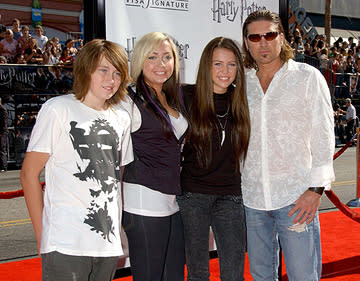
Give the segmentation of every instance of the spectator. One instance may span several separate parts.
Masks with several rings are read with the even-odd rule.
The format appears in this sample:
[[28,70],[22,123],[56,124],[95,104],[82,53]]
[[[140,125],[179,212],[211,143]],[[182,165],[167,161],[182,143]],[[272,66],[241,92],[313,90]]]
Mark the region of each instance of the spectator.
[[348,42],[347,41],[343,41],[341,45],[341,47],[347,51],[348,51]]
[[345,75],[344,79],[346,88],[345,95],[346,97],[350,97],[352,82],[352,77],[354,73],[354,65],[352,56],[347,56],[344,65],[344,69]]
[[[360,46],[356,46],[355,49],[355,55],[356,57],[360,57]],[[360,43],[360,40],[359,41]]]
[[70,66],[72,65],[74,61],[74,57],[70,55],[70,53],[69,49],[65,47],[63,50],[59,59],[59,62],[65,65]]
[[345,66],[345,73],[348,73],[353,74],[354,72],[353,58],[352,56],[348,56],[346,57]]
[[351,49],[348,49],[347,54],[347,56],[351,56],[353,63],[355,62],[354,53],[355,52]]
[[[328,48],[328,55],[329,59],[331,54],[332,56],[336,51],[336,49],[333,45],[332,47]],[[334,55],[333,57],[335,57]]]
[[20,28],[20,20],[16,18],[14,18],[12,22],[12,23],[13,39],[18,40],[22,35]]
[[293,48],[294,52],[296,51],[295,40],[295,39],[294,35],[290,34],[289,37],[289,43],[292,48]]
[[357,73],[360,73],[360,57],[357,56],[355,59],[354,67],[354,71]]
[[310,43],[305,43],[304,46],[304,55],[307,56],[311,56],[312,53],[312,49]]
[[353,40],[355,39],[353,37],[349,37],[348,40],[348,45],[349,49],[353,50],[353,52],[356,45]]
[[50,40],[47,42],[48,46],[45,50],[43,54],[44,62],[43,62],[44,64],[53,65],[59,63],[59,61],[57,57],[56,58],[57,51],[55,46]]
[[6,26],[2,24],[2,16],[0,13],[0,41],[5,38]]
[[336,60],[338,61],[337,70],[336,88],[335,93],[335,97],[337,98],[341,98],[345,93],[344,80],[345,66],[345,62],[344,58],[342,54],[337,54]]
[[18,168],[21,167],[25,152],[25,142],[20,130],[18,129],[17,128],[16,132],[14,144],[15,148],[15,157],[16,165]]
[[340,54],[345,58],[347,55],[347,50],[346,49],[341,47],[340,50]]
[[0,43],[0,54],[5,57],[7,58],[8,62],[12,62],[13,59],[17,51],[18,42],[17,41],[13,39],[13,33],[11,29],[7,29],[5,33],[5,39],[1,40]]
[[0,97],[0,172],[5,172],[7,169],[8,163],[7,165],[8,141],[8,113],[6,109],[2,104],[2,101]]
[[328,84],[332,84],[330,85],[335,86],[337,82],[337,78],[336,74],[338,71],[339,63],[337,59],[338,53],[336,52],[334,52],[329,55],[329,63],[328,61],[329,68],[328,66],[329,72],[329,81],[327,78]]
[[20,36],[18,40],[19,46],[19,51],[22,53],[28,48],[30,43],[31,35],[29,32],[29,27],[25,25],[23,26],[22,27],[22,36]]
[[304,53],[305,49],[303,44],[302,39],[300,36],[296,36],[298,37],[295,37],[295,58],[300,61],[304,61]]
[[326,70],[328,67],[328,60],[329,62],[328,55],[328,49],[324,48],[325,49],[321,49],[319,58],[320,62],[320,63],[319,67],[322,74],[324,75]]
[[340,106],[337,102],[334,106],[334,118],[335,126],[334,128],[335,132],[335,136],[338,138],[335,138],[335,144],[337,148],[339,144],[345,144],[345,128],[344,123],[343,121],[344,117],[340,111]]
[[325,45],[322,47],[327,48],[329,47],[327,43],[326,42],[326,38],[327,38],[325,34],[321,34],[320,33],[319,38],[324,44]]
[[324,41],[320,39],[319,39],[317,44],[318,50],[318,58],[321,54],[321,50],[325,48],[326,48],[326,46],[325,41]]
[[56,49],[56,56],[58,60],[60,56],[62,51],[62,48],[58,37],[53,37],[49,40],[52,41]]
[[48,38],[47,37],[43,35],[44,31],[42,26],[41,25],[37,25],[35,29],[36,33],[37,34],[32,37],[36,39],[38,46],[38,48],[42,50],[42,52],[45,45],[48,40]]
[[78,43],[77,50],[79,51],[83,48],[84,44],[84,43],[82,39],[78,39]]
[[2,56],[0,56],[0,64],[7,64],[7,60],[6,57]]
[[355,127],[356,111],[355,107],[351,104],[351,100],[352,99],[348,98],[345,100],[345,104],[347,108],[347,110],[345,111],[341,109],[339,111],[344,114],[346,114],[345,119],[346,117],[346,126],[345,130],[346,136],[346,141],[349,142],[352,138],[355,133]]
[[65,47],[63,48],[67,48],[69,51],[69,55],[73,57],[75,57],[78,52],[77,48],[74,47],[74,44],[76,41],[72,39],[67,39],[65,43]]
[[14,63],[17,64],[25,64],[27,63],[24,57],[24,54],[20,53],[17,53],[14,58]]
[[336,49],[336,51],[339,51],[340,49],[340,43],[337,41],[335,41],[333,45]]
[[314,39],[311,43],[312,50],[311,51],[311,56],[315,58],[318,58],[318,54],[320,51],[320,49],[318,45],[319,43],[319,39]]
[[299,29],[297,27],[294,31],[294,38],[299,37],[301,37],[301,34]]
[[29,42],[30,43],[28,48],[24,51],[24,57],[27,63],[30,64],[42,64],[44,59],[43,60],[43,55],[37,44],[37,42],[35,38],[31,38]]

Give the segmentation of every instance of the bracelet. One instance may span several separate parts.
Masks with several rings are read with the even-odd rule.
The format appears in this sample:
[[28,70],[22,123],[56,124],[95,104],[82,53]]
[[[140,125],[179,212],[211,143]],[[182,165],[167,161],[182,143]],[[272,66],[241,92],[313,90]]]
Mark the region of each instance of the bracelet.
[[308,190],[316,193],[320,195],[322,195],[324,191],[325,188],[323,187],[309,187]]

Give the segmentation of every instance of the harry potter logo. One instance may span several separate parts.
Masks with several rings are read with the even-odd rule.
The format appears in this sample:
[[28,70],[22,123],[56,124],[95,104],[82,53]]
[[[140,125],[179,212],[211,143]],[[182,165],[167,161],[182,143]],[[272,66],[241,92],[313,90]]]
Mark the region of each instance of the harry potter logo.
[[9,88],[11,88],[13,83],[16,82],[33,85],[33,84],[35,80],[36,73],[31,72],[26,69],[17,68],[13,67],[5,67],[7,66],[0,68],[0,85]]
[[213,15],[213,21],[221,23],[223,19],[231,22],[235,22],[236,17],[240,18],[240,22],[243,23],[244,19],[251,13],[257,10],[263,10],[267,7],[258,5],[255,1],[251,2],[246,0],[237,1],[229,0],[224,1],[220,0],[213,0],[213,6],[211,10]]

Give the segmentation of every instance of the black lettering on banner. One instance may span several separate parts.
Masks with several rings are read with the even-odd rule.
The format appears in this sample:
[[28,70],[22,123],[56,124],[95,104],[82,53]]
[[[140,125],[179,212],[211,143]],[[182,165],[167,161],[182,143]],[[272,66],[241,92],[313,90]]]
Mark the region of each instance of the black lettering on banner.
[[177,46],[179,55],[181,58],[188,59],[188,49],[190,48],[189,44],[185,43],[187,44],[182,44],[177,41],[174,40],[176,45]]
[[126,7],[127,6],[137,7],[145,9],[149,8],[158,9],[172,10],[181,11],[188,11],[189,9],[189,0],[125,0]]
[[[187,43],[181,43],[178,41],[173,39],[174,42],[177,47],[179,57],[183,58],[184,59],[188,59],[188,50],[190,49],[190,45]],[[131,61],[131,58],[135,44],[136,40],[136,37],[126,38],[126,45],[125,50],[128,56],[128,61]]]
[[258,5],[255,1],[251,2],[246,0],[241,0],[239,4],[232,0],[213,0],[212,10],[213,20],[218,23],[221,23],[224,19],[230,22],[234,22],[237,17],[240,18],[241,24],[249,14],[257,10],[263,10],[267,7]]

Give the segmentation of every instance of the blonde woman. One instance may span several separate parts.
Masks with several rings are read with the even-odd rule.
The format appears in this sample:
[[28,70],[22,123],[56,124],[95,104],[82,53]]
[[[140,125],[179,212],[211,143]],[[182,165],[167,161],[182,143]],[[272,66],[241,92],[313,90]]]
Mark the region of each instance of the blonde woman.
[[131,63],[131,76],[135,84],[129,88],[130,100],[127,105],[132,118],[132,130],[131,135],[133,144],[135,161],[124,168],[124,208],[123,225],[128,238],[131,268],[134,281],[159,281],[163,280],[184,281],[184,253],[183,230],[179,209],[175,196],[181,193],[180,182],[180,145],[184,137],[188,125],[179,96],[179,90],[178,71],[179,65],[176,47],[169,36],[160,32],[153,32],[145,35],[137,41],[133,53]]

